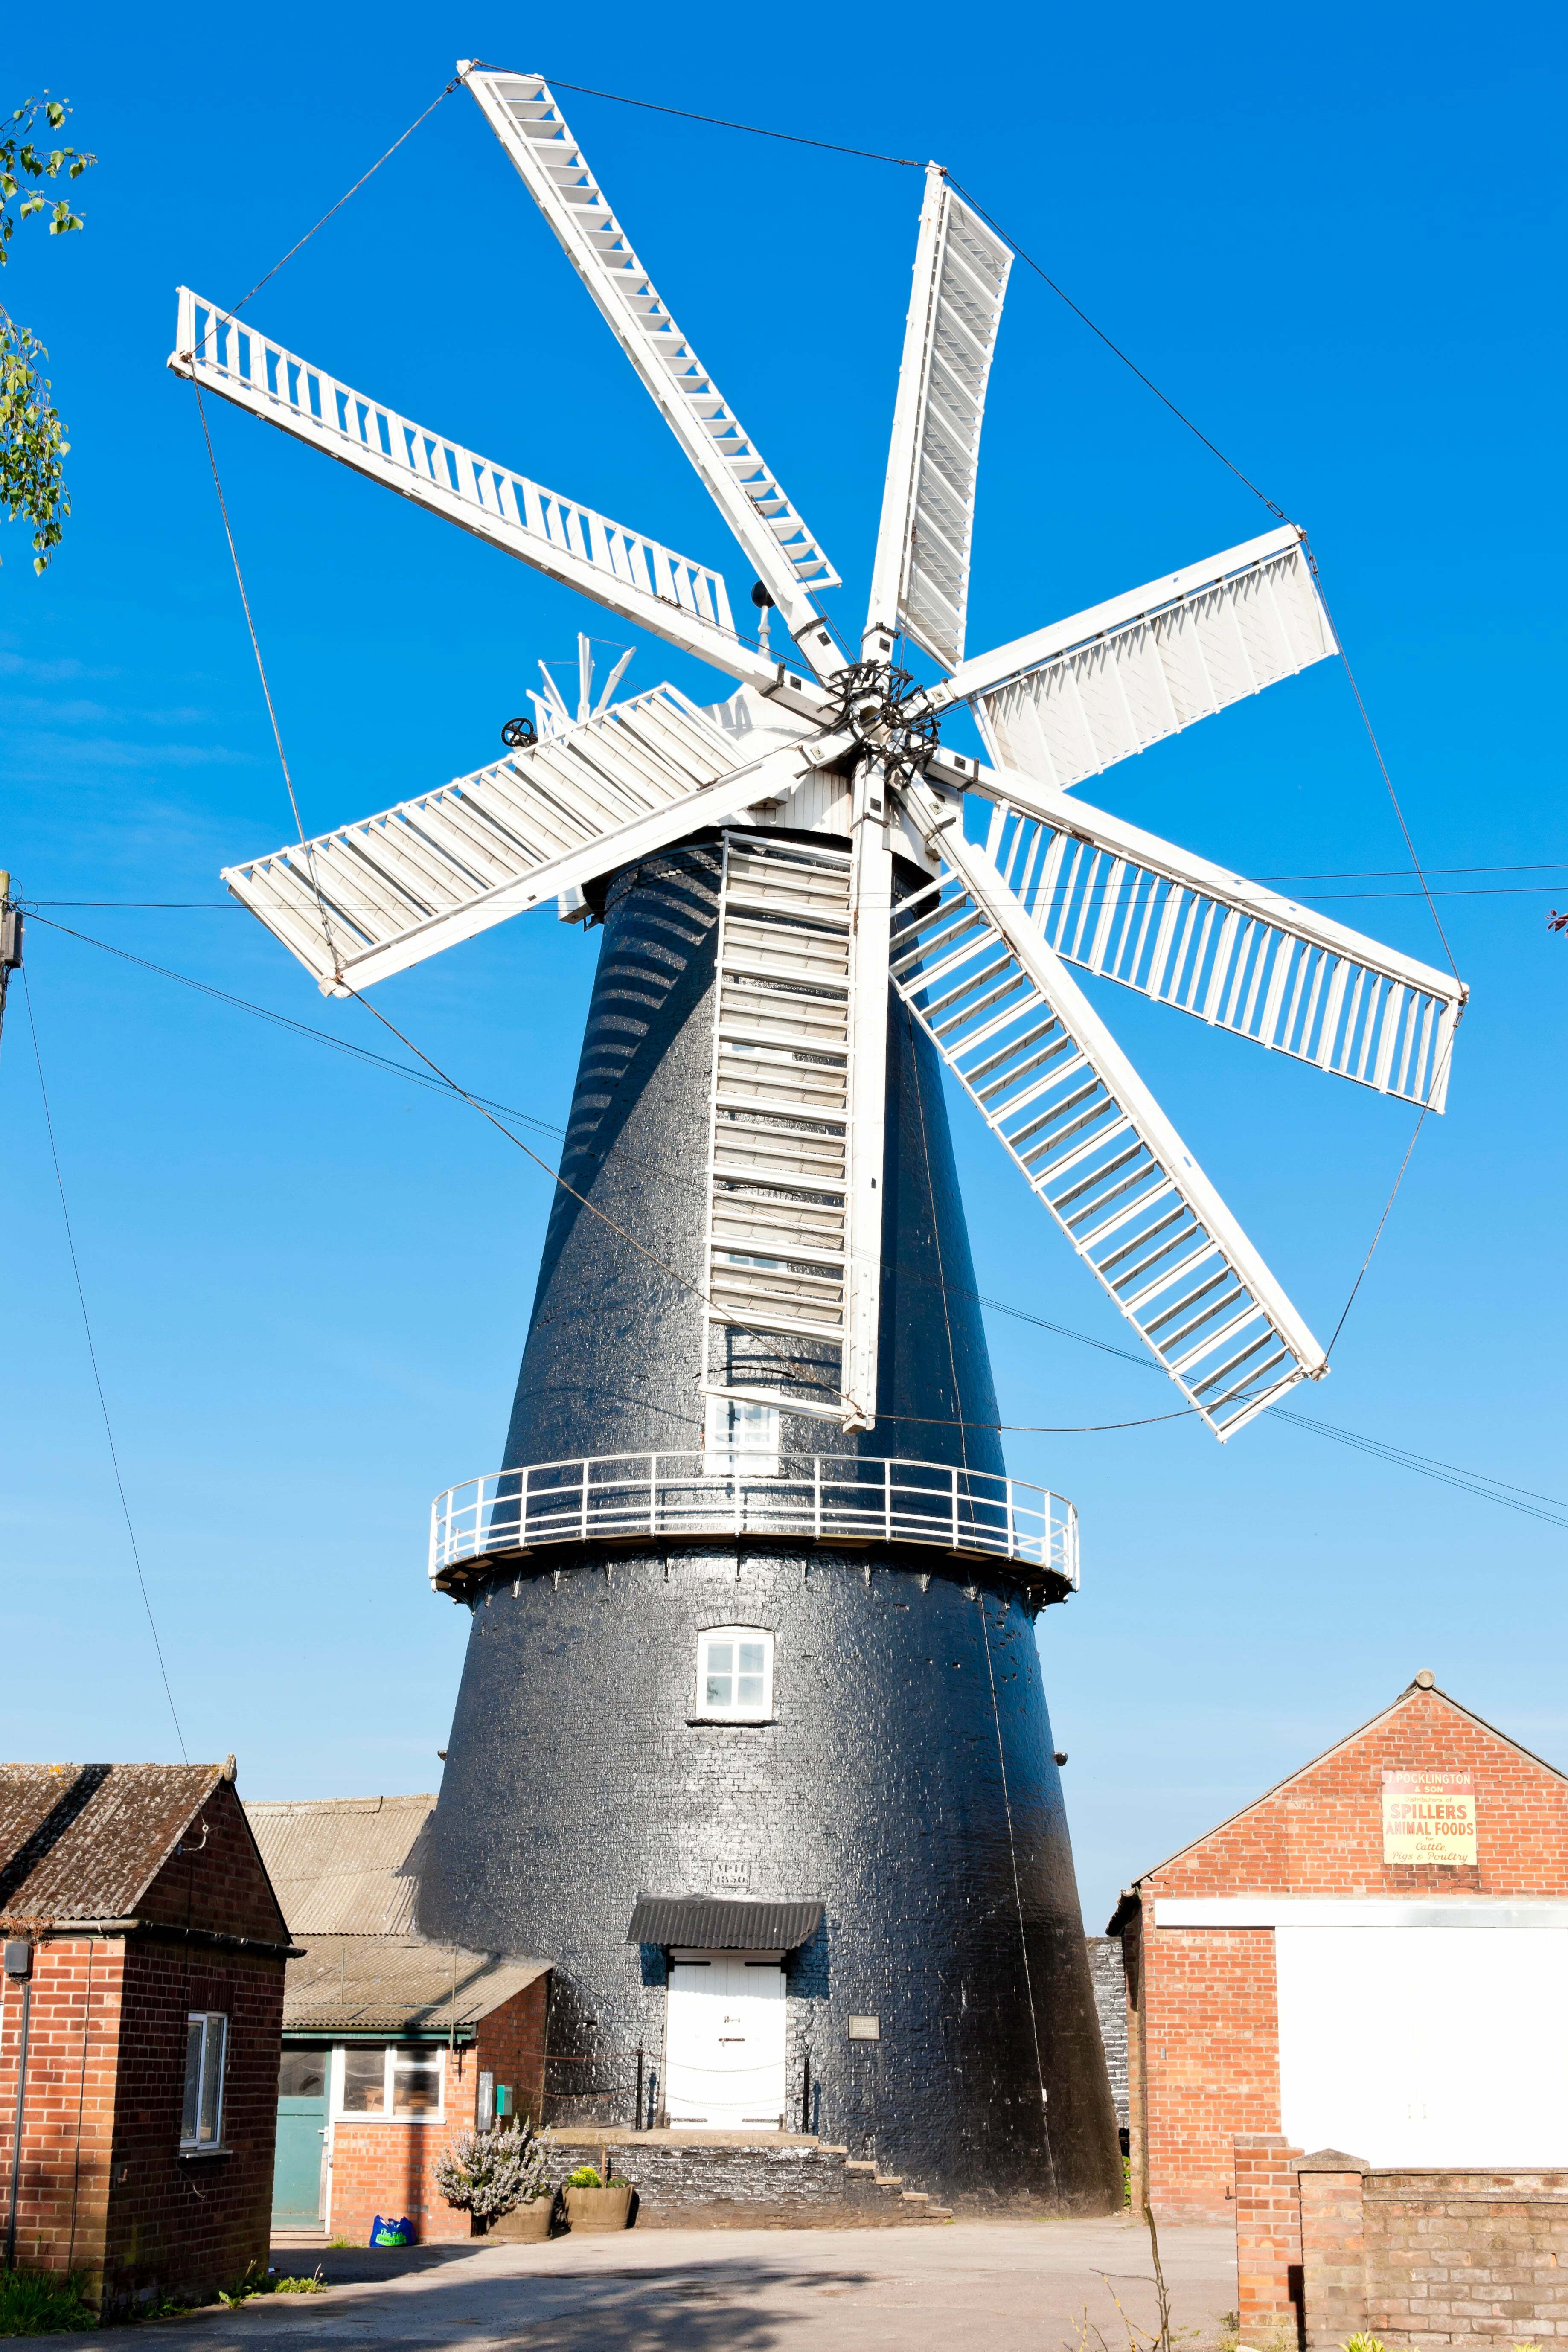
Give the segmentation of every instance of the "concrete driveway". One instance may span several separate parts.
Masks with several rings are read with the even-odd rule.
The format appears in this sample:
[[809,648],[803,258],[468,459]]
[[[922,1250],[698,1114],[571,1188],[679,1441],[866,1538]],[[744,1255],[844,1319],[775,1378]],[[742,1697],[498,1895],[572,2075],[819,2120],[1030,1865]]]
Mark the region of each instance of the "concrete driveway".
[[[137,2329],[138,2343],[179,2342],[192,2352],[359,2352],[392,2346],[419,2352],[1130,2352],[1128,2320],[1148,2331],[1155,2315],[1148,2239],[1142,2229],[1117,2221],[963,2222],[879,2231],[665,2231],[560,2239],[542,2245],[310,2252],[296,2240],[273,2254],[278,2268],[305,2273],[320,2260],[331,2291],[317,2298],[264,2298],[234,2314],[220,2310]],[[1211,2347],[1236,2299],[1234,2235],[1222,2227],[1169,2228],[1160,2247],[1182,2352]],[[1104,2340],[1085,2335],[1085,2312]]]

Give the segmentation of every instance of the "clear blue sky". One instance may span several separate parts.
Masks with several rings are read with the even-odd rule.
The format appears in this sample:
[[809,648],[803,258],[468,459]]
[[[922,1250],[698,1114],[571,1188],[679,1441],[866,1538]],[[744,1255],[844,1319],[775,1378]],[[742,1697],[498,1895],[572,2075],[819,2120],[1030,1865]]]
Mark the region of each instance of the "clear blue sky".
[[[30,16],[6,41],[5,106],[48,84],[100,163],[79,193],[85,236],[17,236],[3,294],[48,343],[77,506],[64,552],[37,582],[19,527],[0,535],[1,861],[57,920],[360,1043],[383,1042],[357,1007],[331,1005],[247,915],[63,902],[219,901],[218,866],[283,842],[289,824],[188,388],[166,373],[176,282],[234,301],[433,98],[462,54],[947,164],[1268,492],[1307,526],[1472,995],[1446,1120],[1429,1122],[1325,1385],[1292,1400],[1323,1421],[1562,1496],[1563,1035],[1568,946],[1542,919],[1568,893],[1561,744],[1562,18],[1527,6],[1489,26],[1457,7],[948,10],[800,20],[604,7],[570,18],[437,5],[325,16],[285,0],[260,18],[182,5]],[[468,1623],[423,1580],[428,1496],[497,1458],[530,1302],[549,1183],[469,1113],[37,925],[28,971],[102,1371],[174,1692],[193,1755],[237,1750],[249,1795],[433,1787]],[[1422,1664],[1479,1712],[1563,1762],[1564,1532],[1267,1419],[1223,1450],[1193,1424],[1008,1441],[1011,1467],[1074,1496],[1083,1514],[1084,1591],[1043,1622],[1043,1649],[1090,1925],[1122,1882],[1377,1708]],[[351,382],[746,581],[749,576],[465,92],[458,92],[250,306],[256,324]],[[861,614],[920,195],[919,174],[576,99],[570,117],[678,315],[844,572],[847,625]],[[479,764],[536,672],[593,623],[565,592],[229,410],[212,428],[307,824],[320,831]],[[26,1757],[165,1756],[173,1746],[84,1354],[19,990],[0,1065],[5,1359],[1,1510],[9,1751]],[[1254,534],[1269,518],[1022,268],[1005,319],[986,430],[970,645],[982,647]],[[1319,876],[1337,914],[1434,961],[1439,952],[1342,672],[1326,664],[1119,771],[1089,796],[1253,876]],[[1411,1113],[1112,991],[1107,1016],[1313,1325],[1331,1330],[1406,1145]],[[503,928],[384,987],[385,1009],[475,1088],[557,1124],[566,1107],[595,945],[543,916]],[[1124,1329],[962,1104],[953,1110],[983,1292],[1118,1346]],[[997,1314],[991,1339],[1009,1423],[1122,1421],[1179,1402],[1157,1376]],[[718,684],[645,643],[630,683]]]

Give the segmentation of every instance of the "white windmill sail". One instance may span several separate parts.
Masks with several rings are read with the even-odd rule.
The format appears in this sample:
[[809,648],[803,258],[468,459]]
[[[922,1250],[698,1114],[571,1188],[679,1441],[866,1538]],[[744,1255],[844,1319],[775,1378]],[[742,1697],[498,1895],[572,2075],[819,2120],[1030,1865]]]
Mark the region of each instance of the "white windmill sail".
[[776,672],[736,635],[723,576],[378,404],[182,287],[175,348],[169,368],[594,599],[613,612],[737,677],[772,684]]
[[1088,804],[1016,773],[981,771],[975,788],[994,802],[986,850],[1038,934],[1064,960],[1311,1066],[1441,1112],[1445,1105],[1454,1035],[1468,993],[1458,980]]
[[980,436],[986,388],[1013,253],[956,194],[938,165],[928,168],[867,623],[867,637],[903,630],[947,670],[963,660]]
[[839,659],[810,595],[838,583],[839,575],[675,323],[584,159],[545,80],[537,75],[486,70],[459,60],[459,69],[525,184],[783,614],[791,635],[816,667],[837,668]]
[[892,982],[1035,1192],[1116,1304],[1216,1435],[1226,1438],[1296,1381],[1326,1370],[1324,1352],[1053,950],[1044,943],[993,863],[952,825],[937,835],[942,811],[934,795],[919,786],[911,797],[947,863],[944,875],[895,908],[891,944]]
[[851,858],[836,843],[797,843],[734,830],[725,834],[716,954],[717,986],[710,1116],[706,1391],[819,1417],[840,1419],[846,1388],[851,1117]]
[[970,699],[996,762],[1064,789],[1300,669],[1339,651],[1298,528],[1289,525],[966,662],[929,695],[932,709]]
[[762,800],[785,797],[844,743],[830,737],[779,748],[737,769],[731,738],[676,688],[665,684],[441,788],[353,825],[224,871],[223,880],[330,991],[363,987],[709,824],[721,825]]

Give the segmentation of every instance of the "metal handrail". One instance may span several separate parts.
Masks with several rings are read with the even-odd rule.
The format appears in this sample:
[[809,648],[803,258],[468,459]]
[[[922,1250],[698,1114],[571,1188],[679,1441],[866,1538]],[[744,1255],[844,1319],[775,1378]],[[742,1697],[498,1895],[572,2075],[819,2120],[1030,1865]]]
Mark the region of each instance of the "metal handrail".
[[1053,1574],[1076,1591],[1079,1580],[1077,1513],[1071,1502],[1028,1482],[951,1465],[862,1455],[758,1456],[752,1468],[742,1452],[720,1467],[703,1454],[654,1452],[565,1460],[484,1474],[447,1489],[432,1504],[428,1571],[434,1583],[467,1562],[560,1544],[618,1538],[786,1537],[922,1545],[1007,1559]]

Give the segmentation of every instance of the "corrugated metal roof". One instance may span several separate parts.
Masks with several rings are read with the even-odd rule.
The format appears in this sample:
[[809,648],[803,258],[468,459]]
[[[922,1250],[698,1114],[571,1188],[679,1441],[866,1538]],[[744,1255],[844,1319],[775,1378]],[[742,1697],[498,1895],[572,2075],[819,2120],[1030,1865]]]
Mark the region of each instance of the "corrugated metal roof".
[[247,1802],[246,1811],[291,1933],[296,1936],[405,1936],[413,1930],[423,1835],[437,1801],[430,1793],[388,1797]]
[[822,1902],[803,1901],[773,1903],[711,1898],[707,1896],[654,1897],[644,1895],[637,1900],[627,1931],[627,1942],[682,1948],[764,1952],[795,1950],[816,1935],[825,1913]]
[[287,1966],[283,2024],[285,2032],[409,2033],[469,2026],[546,1972],[549,1963],[535,1959],[454,1949],[411,1936],[313,1936],[309,1952]]
[[0,1916],[18,1922],[125,1917],[134,1915],[140,1901],[223,1775],[218,1764],[0,1764]]

